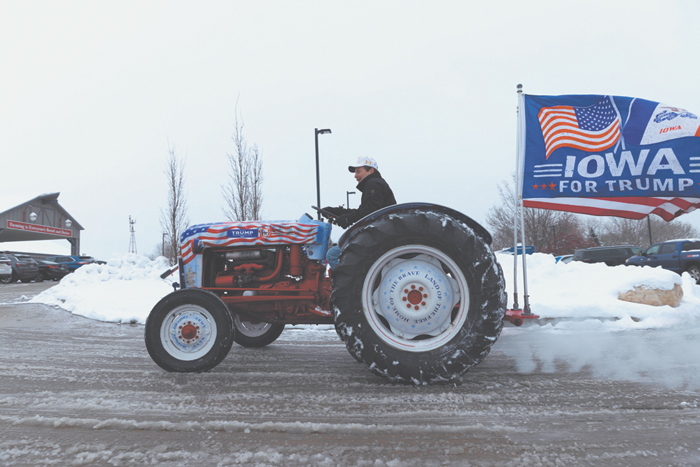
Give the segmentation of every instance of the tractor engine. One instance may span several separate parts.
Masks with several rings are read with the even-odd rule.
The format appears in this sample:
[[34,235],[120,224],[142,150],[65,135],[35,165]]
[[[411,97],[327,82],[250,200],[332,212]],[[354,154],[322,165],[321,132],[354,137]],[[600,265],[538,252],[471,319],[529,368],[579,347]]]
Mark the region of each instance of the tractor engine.
[[272,323],[288,323],[293,324],[306,323],[333,322],[330,306],[331,285],[324,262],[310,260],[301,244],[293,244],[274,247],[256,248],[247,247],[225,248],[207,248],[203,250],[202,267],[202,289],[209,290],[220,296],[233,312],[250,320],[260,320]]

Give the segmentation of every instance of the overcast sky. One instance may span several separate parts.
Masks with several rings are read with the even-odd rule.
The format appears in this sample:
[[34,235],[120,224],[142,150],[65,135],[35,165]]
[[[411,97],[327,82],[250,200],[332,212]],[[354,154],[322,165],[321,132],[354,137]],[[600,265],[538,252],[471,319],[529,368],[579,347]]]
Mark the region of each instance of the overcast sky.
[[[639,97],[700,112],[698,47],[700,43],[700,3],[691,1],[481,2],[273,1],[139,2],[2,1],[0,10],[0,212],[44,193],[60,192],[59,202],[83,227],[80,252],[103,258],[129,250],[129,215],[135,218],[138,253],[149,254],[161,243],[160,212],[166,205],[167,185],[163,172],[170,143],[187,161],[186,187],[191,224],[224,220],[221,187],[227,180],[226,154],[231,152],[236,100],[244,122],[244,137],[262,150],[265,174],[263,211],[266,219],[296,219],[316,202],[314,128],[330,128],[333,134],[320,136],[322,206],[345,204],[347,191],[357,191],[347,165],[360,155],[374,157],[399,202],[434,202],[455,208],[483,223],[488,209],[497,202],[497,183],[509,178],[515,167],[516,85],[521,82],[528,94],[606,94]],[[680,218],[700,229],[700,212]],[[359,205],[359,193],[350,197],[351,208]]]

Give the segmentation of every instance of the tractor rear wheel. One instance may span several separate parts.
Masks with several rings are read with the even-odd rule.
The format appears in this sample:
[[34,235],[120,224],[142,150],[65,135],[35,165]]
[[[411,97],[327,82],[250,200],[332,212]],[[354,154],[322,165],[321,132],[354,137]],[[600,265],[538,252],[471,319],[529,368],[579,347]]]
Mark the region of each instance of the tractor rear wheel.
[[234,338],[234,329],[231,315],[226,306],[217,295],[198,289],[183,289],[169,294],[157,303],[147,318],[145,328],[145,340],[147,349],[154,362],[164,369],[171,372],[200,372],[208,370],[220,363],[230,351]]
[[506,307],[505,284],[500,266],[486,242],[465,224],[445,213],[421,210],[389,214],[379,218],[355,234],[343,250],[338,267],[334,270],[332,300],[337,329],[341,332],[349,352],[375,373],[396,381],[418,384],[455,380],[484,358],[500,334]]

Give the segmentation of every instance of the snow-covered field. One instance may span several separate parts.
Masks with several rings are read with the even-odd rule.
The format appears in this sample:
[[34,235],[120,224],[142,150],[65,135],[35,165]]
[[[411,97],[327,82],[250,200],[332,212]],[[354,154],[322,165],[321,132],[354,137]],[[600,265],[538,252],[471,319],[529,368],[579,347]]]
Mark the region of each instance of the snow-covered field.
[[[537,253],[527,256],[528,291],[532,311],[541,317],[535,322],[530,322],[520,328],[506,326],[500,340],[517,336],[505,350],[515,361],[520,372],[553,371],[556,364],[563,364],[572,372],[587,367],[601,377],[651,381],[677,387],[700,388],[700,368],[697,362],[700,338],[700,286],[694,284],[686,273],[682,276],[657,268],[609,267],[603,264],[557,263],[551,255]],[[58,306],[75,314],[101,321],[129,323],[144,323],[153,305],[163,296],[172,291],[171,283],[178,278],[172,275],[164,280],[159,275],[169,267],[163,258],[151,261],[144,257],[132,254],[110,260],[106,265],[91,265],[82,267],[55,286],[33,298],[31,302]],[[676,283],[682,284],[684,294],[681,305],[677,308],[642,305],[618,300],[618,294],[639,285],[670,290]],[[513,255],[497,255],[506,278],[510,307],[513,302]],[[519,304],[523,306],[522,261],[518,256],[519,285]]]

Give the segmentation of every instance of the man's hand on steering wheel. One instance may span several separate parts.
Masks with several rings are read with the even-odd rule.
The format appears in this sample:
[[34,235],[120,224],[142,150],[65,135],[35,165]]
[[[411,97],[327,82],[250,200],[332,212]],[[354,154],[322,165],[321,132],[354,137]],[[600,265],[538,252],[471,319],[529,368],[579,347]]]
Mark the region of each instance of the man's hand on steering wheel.
[[322,216],[330,220],[334,220],[343,215],[348,210],[340,206],[336,207],[332,207],[328,206],[323,208],[319,211]]

